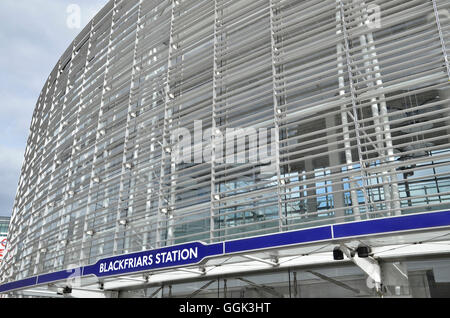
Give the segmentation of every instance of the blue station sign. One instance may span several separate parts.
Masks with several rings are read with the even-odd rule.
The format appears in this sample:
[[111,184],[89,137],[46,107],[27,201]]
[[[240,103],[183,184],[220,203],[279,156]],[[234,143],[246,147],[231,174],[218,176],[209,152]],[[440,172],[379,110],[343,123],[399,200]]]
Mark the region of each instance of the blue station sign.
[[134,273],[187,266],[199,264],[211,257],[253,252],[267,249],[353,238],[409,232],[413,231],[438,229],[450,226],[450,211],[442,211],[366,220],[317,227],[233,240],[218,243],[208,244],[200,242],[195,242],[111,257],[100,260],[95,264],[77,268],[45,274],[0,285],[0,293],[42,285],[65,280],[72,277],[81,276],[111,277]]
[[207,245],[200,242],[194,242],[194,243],[172,246],[164,248],[112,257],[100,260],[96,264],[84,267],[83,276],[92,275],[99,277],[114,276],[129,273],[154,270],[156,269],[176,267],[191,265],[201,263],[205,258],[223,254],[223,243]]

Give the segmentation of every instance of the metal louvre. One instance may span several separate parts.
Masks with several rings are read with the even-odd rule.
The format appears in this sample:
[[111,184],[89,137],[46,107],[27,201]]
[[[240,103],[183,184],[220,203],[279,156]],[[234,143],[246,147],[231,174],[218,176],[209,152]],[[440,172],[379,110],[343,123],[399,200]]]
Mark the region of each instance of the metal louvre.
[[[9,281],[66,268],[94,263],[101,257],[192,241],[217,242],[237,238],[332,223],[446,209],[450,207],[449,143],[450,103],[450,3],[445,0],[213,0],[178,1],[156,0],[111,0],[72,43],[53,69],[39,97],[33,117],[14,208],[9,240],[11,249],[2,265],[3,277]],[[211,159],[178,164],[174,152],[178,142],[171,135],[178,129],[186,129],[193,137],[193,158],[200,158],[205,148],[212,147]],[[252,144],[247,128],[267,129],[272,169],[265,163],[251,161],[253,154],[263,151],[262,143]],[[240,128],[249,135],[244,147],[227,156],[222,137],[231,128]],[[194,137],[198,121],[211,136]],[[371,20],[375,11],[381,13],[379,21]],[[243,156],[246,162],[235,162]]]

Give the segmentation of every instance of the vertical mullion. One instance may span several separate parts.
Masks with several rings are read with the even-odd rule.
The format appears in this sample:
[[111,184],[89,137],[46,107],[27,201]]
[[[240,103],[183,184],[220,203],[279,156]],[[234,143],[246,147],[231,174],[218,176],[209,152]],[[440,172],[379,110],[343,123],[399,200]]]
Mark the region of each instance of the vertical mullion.
[[[388,114],[387,105],[385,100],[386,98],[384,94],[381,93],[379,106],[381,123],[384,134],[384,140],[386,144],[386,148],[385,150],[387,157],[386,163],[391,163],[395,162],[394,151],[391,135]],[[381,89],[383,84],[381,77],[379,62],[377,58],[376,49],[372,32],[368,32],[367,37],[367,42],[369,46],[370,55],[372,58],[370,62],[372,62],[375,80],[375,85]],[[389,173],[391,181],[390,183],[391,191],[391,210],[392,208],[395,215],[400,215],[400,196],[398,186],[397,174],[394,167],[391,173]],[[363,20],[368,18],[367,10],[363,8]],[[364,6],[366,2],[362,2],[361,5]],[[385,182],[383,179],[383,185]]]
[[[218,67],[217,63],[218,55],[218,51],[217,53],[219,43],[218,38],[219,26],[221,26],[221,22],[219,18],[218,9],[219,11],[218,2],[222,0],[214,0],[214,20],[213,63],[213,89],[212,112],[212,125],[211,129],[212,133],[211,150],[211,179],[210,212],[210,242],[212,243],[214,239],[215,224],[214,219],[214,209],[216,201],[218,201],[219,201],[218,205],[220,206],[220,198],[219,196],[219,200],[216,200],[216,185],[215,174],[216,168],[215,164],[216,158],[216,138],[218,134],[217,132],[216,117],[216,104],[218,84],[217,82],[219,77],[221,78],[221,74],[218,74]],[[217,223],[220,224],[220,216]],[[221,81],[219,85],[222,85]],[[219,235],[220,237],[220,230]]]
[[[167,214],[167,219],[170,218],[170,213],[168,204],[165,204],[164,191],[164,186],[165,168],[167,156],[166,153],[167,147],[171,144],[167,140],[167,136],[166,132],[170,129],[170,125],[169,121],[172,113],[169,110],[169,104],[171,104],[170,79],[170,73],[172,65],[173,43],[173,29],[175,14],[175,0],[171,0],[171,15],[169,39],[168,50],[169,50],[168,59],[166,81],[164,92],[165,96],[163,129],[162,136],[162,145],[161,166],[159,190],[159,202],[157,214],[156,237],[156,246],[161,248],[163,239],[162,238],[163,234],[162,229],[164,228],[161,224],[165,221],[161,214]],[[166,209],[164,213],[162,209]],[[169,134],[168,133],[170,139],[170,132]]]
[[[340,21],[343,35],[344,39],[344,45],[345,57],[347,65],[347,71],[349,79],[349,86],[351,95],[352,105],[352,114],[348,111],[353,119],[354,127],[356,136],[358,156],[360,166],[360,170],[362,185],[362,191],[363,191],[366,209],[366,213],[369,212],[367,204],[368,202],[365,185],[365,178],[363,173],[364,169],[363,161],[361,155],[362,149],[360,139],[360,127],[356,105],[356,93],[355,88],[353,82],[353,76],[351,68],[352,62],[350,54],[349,37],[346,25],[344,6],[342,0],[337,0],[339,4],[340,17]],[[354,202],[354,196],[352,196],[352,207],[358,206],[356,211],[359,213],[354,213],[356,221],[357,220],[361,219],[358,199]],[[352,182],[354,187],[357,188],[358,186],[357,182],[353,180]],[[347,110],[345,110],[343,116],[346,116]],[[355,177],[351,176],[352,180]],[[353,169],[352,165],[348,167],[352,167]]]
[[[278,74],[276,66],[276,61],[278,58],[275,53],[276,45],[275,39],[276,37],[276,31],[275,26],[276,22],[275,17],[275,0],[269,0],[270,12],[270,28],[272,67],[272,76],[273,92],[272,90],[273,99],[275,135],[270,137],[275,139],[275,149],[271,149],[271,153],[275,152],[275,166],[277,177],[277,186],[278,208],[279,228],[279,232],[283,231],[284,222],[285,222],[282,212],[282,203],[281,187],[285,192],[285,179],[282,180],[280,166],[280,133],[279,120],[286,114],[279,114],[279,111],[282,111],[280,107],[281,106],[278,100],[277,91],[277,76]],[[272,161],[270,166],[273,166]]]
[[[377,151],[381,163],[385,163],[385,150],[383,146],[383,136],[382,127],[380,123],[380,112],[376,97],[372,97],[371,100],[372,104],[371,105],[372,116],[375,127],[375,134],[376,142],[372,142],[372,145]],[[371,74],[372,68],[371,62],[369,59],[369,55],[367,47],[368,41],[366,34],[360,34],[359,39],[362,49],[362,56],[364,60],[364,71],[368,74],[365,80],[374,80]],[[383,190],[387,206],[392,209],[391,192],[390,194],[389,181],[387,171],[383,171],[382,173],[383,186]],[[352,0],[355,12],[354,14],[357,20],[357,26],[363,28],[364,26],[364,18],[368,18],[363,13],[362,7],[366,3],[356,3]],[[372,81],[368,81],[368,87],[373,87],[374,83]],[[374,204],[373,207],[375,209]]]
[[[122,159],[122,168],[120,180],[119,197],[116,215],[115,231],[114,235],[113,244],[114,244],[113,251],[114,256],[119,252],[117,242],[119,240],[119,236],[121,225],[119,222],[121,218],[122,205],[121,204],[123,197],[124,185],[126,173],[127,155],[127,144],[130,133],[130,126],[133,119],[131,114],[132,106],[132,97],[133,93],[135,76],[137,72],[136,67],[137,48],[138,48],[141,13],[142,6],[143,0],[139,0],[135,36],[135,40],[133,52],[132,70],[130,82],[129,96],[127,110],[127,121],[125,131],[125,138],[123,154]],[[130,237],[130,232],[126,234]],[[126,240],[128,237],[123,238]]]
[[86,232],[89,230],[87,221],[88,217],[90,203],[92,202],[92,198],[94,195],[93,190],[94,184],[93,180],[95,171],[96,158],[96,154],[98,150],[98,145],[103,136],[98,132],[100,124],[100,120],[102,116],[103,112],[104,100],[106,89],[106,83],[110,61],[113,30],[114,26],[114,18],[116,14],[116,9],[118,4],[122,0],[114,0],[114,4],[112,9],[111,20],[110,34],[109,35],[107,49],[107,54],[104,73],[103,76],[102,91],[100,99],[100,105],[98,114],[96,131],[97,131],[95,143],[94,148],[93,158],[91,172],[91,177],[88,196],[86,212],[85,212],[82,237],[80,259],[83,264],[87,260],[85,259],[90,257],[90,250],[88,251],[84,250],[89,246],[88,242],[93,238],[89,239]]

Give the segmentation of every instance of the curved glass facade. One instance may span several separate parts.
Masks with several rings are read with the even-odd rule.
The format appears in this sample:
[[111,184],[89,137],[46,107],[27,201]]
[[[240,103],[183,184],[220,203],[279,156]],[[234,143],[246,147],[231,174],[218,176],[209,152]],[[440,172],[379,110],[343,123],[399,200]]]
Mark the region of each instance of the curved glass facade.
[[[177,1],[111,0],[73,42],[55,66],[43,88],[34,113],[10,228],[10,251],[1,267],[7,282],[78,265],[92,264],[102,257],[194,241],[213,242],[334,223],[450,209],[450,68],[448,60],[450,44],[450,4],[447,0],[379,1],[343,0],[213,0]],[[179,161],[180,139],[174,138],[174,131],[184,132],[184,145],[191,145],[192,160]],[[254,143],[254,131],[265,131],[269,146],[260,138]],[[265,152],[270,153],[269,161],[251,160]],[[246,136],[241,146],[233,138]],[[230,142],[228,131],[236,131]]]

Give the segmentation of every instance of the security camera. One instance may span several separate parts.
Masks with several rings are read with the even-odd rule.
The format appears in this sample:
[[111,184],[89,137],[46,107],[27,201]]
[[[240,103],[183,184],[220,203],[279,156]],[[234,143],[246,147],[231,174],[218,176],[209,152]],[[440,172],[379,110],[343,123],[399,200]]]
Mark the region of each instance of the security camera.
[[333,259],[336,260],[342,260],[344,259],[344,255],[342,251],[339,247],[335,247],[337,248],[334,248],[333,253]]
[[366,258],[370,256],[371,252],[372,252],[370,247],[362,245],[361,245],[357,247],[356,251],[358,255],[358,257],[362,258]]
[[72,288],[68,286],[64,287],[62,287],[57,289],[57,294],[59,295],[63,295],[72,293]]

